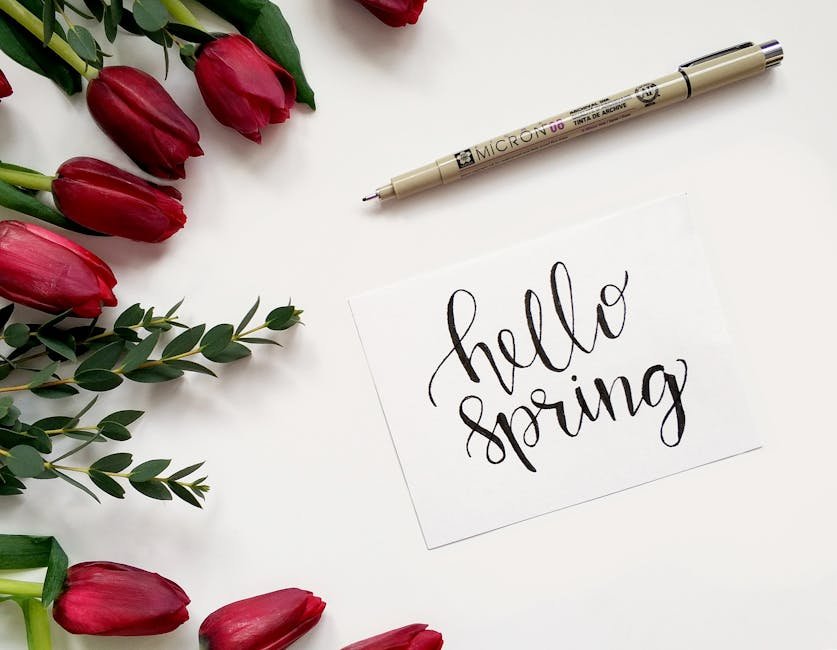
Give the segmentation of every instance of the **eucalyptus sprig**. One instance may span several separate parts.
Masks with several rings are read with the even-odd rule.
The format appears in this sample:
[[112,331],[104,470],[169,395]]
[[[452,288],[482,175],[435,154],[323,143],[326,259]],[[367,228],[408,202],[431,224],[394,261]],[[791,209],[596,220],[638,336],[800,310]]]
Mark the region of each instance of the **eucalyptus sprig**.
[[[97,401],[95,397],[75,416],[50,416],[28,425],[20,419],[21,413],[9,396],[0,398],[0,496],[20,495],[26,487],[24,479],[61,479],[99,501],[98,496],[89,488],[72,477],[71,474],[85,474],[96,488],[115,498],[124,498],[125,490],[116,479],[124,479],[139,493],[158,500],[172,500],[172,493],[193,506],[201,507],[200,501],[209,489],[205,477],[185,480],[187,476],[194,474],[204,463],[197,463],[163,477],[171,462],[167,459],[156,459],[137,464],[132,470],[126,471],[133,462],[132,454],[123,452],[106,455],[87,466],[67,465],[64,461],[93,443],[109,441],[126,441],[132,437],[128,427],[143,415],[143,411],[129,410],[118,411],[101,418],[96,425],[81,426],[81,419]],[[63,453],[51,458],[56,440],[63,437],[81,442]]]
[[[68,315],[63,314],[36,328],[22,323],[12,323],[4,328],[2,338],[13,350],[7,357],[1,357],[0,373],[19,369],[31,373],[25,382],[0,387],[0,394],[27,391],[44,398],[61,398],[77,394],[80,388],[95,392],[103,392],[117,388],[126,379],[141,383],[159,383],[176,379],[188,372],[217,376],[213,370],[188,358],[198,355],[211,362],[223,364],[246,358],[252,354],[248,345],[280,344],[273,339],[251,336],[262,330],[286,330],[299,323],[302,312],[291,305],[271,309],[261,324],[248,328],[260,305],[258,299],[235,329],[232,324],[219,324],[208,329],[205,324],[190,327],[179,322],[175,315],[182,302],[175,305],[162,317],[155,317],[154,308],[145,309],[139,304],[132,305],[117,318],[112,330],[97,329],[95,321],[83,328],[60,329],[59,325]],[[158,356],[153,357],[162,335],[173,327],[184,328],[183,332],[167,343]],[[81,361],[70,375],[62,377],[59,370],[63,363]],[[51,364],[31,366],[23,364],[45,355],[51,360]],[[0,310],[0,319],[10,317]]]

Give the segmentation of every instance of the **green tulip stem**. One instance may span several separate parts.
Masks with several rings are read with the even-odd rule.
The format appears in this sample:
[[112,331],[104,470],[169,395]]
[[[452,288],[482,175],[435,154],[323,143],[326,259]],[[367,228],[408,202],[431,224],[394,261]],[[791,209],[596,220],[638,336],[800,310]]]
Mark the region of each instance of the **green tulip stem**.
[[[17,0],[0,0],[0,11],[4,12],[23,27],[43,42],[44,38],[44,25],[40,18],[31,12]],[[98,71],[80,58],[68,43],[57,35],[53,33],[47,46],[73,68],[88,79],[95,79],[98,75]]]
[[50,650],[52,648],[48,614],[41,601],[35,598],[30,598],[19,603],[23,611],[26,626],[28,646],[29,650]]
[[26,598],[40,598],[42,594],[43,585],[39,583],[0,578],[0,594]]
[[180,23],[205,32],[206,30],[191,11],[185,5],[181,0],[161,0],[166,9],[175,20]]
[[7,168],[0,166],[0,180],[4,181],[14,186],[42,191],[51,191],[52,182],[56,178],[35,172],[28,172]]

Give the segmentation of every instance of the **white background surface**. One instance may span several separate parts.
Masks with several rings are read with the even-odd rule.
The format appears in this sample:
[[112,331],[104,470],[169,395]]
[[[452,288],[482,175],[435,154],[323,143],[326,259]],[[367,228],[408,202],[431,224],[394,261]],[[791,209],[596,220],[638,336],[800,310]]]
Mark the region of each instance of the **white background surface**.
[[[284,351],[260,349],[252,361],[223,369],[221,380],[192,376],[174,386],[127,388],[102,398],[99,413],[125,406],[150,409],[125,448],[140,457],[172,457],[179,465],[206,458],[213,488],[206,511],[134,497],[98,506],[81,494],[50,483],[34,486],[26,498],[1,503],[2,531],[56,534],[74,561],[108,559],[151,568],[179,582],[192,597],[192,621],[167,637],[144,640],[81,639],[56,630],[55,648],[191,649],[202,618],[222,603],[285,586],[312,588],[329,602],[323,621],[296,649],[331,650],[373,633],[415,621],[429,622],[455,650],[583,648],[837,648],[837,591],[833,391],[834,264],[837,150],[831,38],[837,7],[825,1],[707,0],[691,8],[667,1],[585,2],[430,0],[418,27],[392,31],[349,0],[281,3],[296,35],[320,110],[298,109],[288,124],[270,129],[261,148],[213,123],[187,70],[175,62],[167,87],[200,125],[206,157],[189,163],[184,190],[190,223],[165,246],[109,241],[85,242],[114,266],[122,306],[139,300],[164,307],[187,295],[183,316],[194,322],[238,319],[259,293],[267,303],[281,304],[290,296],[306,310],[307,327],[292,334]],[[762,450],[431,552],[425,549],[346,304],[350,295],[653,198],[686,190],[717,279],[764,446]],[[430,195],[380,209],[357,200],[390,176],[468,144],[673,70],[681,62],[742,40],[782,39],[787,61],[773,72],[649,117],[609,129]],[[0,57],[16,93],[0,107],[1,158],[48,171],[75,154],[97,156],[130,167],[128,160],[94,127],[81,98],[66,99],[49,83]],[[8,604],[0,610],[0,647],[24,645],[18,611]],[[159,51],[138,40],[121,57],[157,74],[162,68]]]

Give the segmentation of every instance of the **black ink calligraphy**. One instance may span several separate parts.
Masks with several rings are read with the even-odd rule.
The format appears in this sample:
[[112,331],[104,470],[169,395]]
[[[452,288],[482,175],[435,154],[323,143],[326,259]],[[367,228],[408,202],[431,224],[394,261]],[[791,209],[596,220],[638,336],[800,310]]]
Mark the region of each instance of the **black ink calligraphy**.
[[[529,471],[536,472],[530,453],[548,429],[575,439],[586,424],[605,416],[614,421],[621,417],[635,417],[643,407],[654,408],[667,404],[659,426],[659,439],[667,448],[679,445],[685,432],[686,416],[683,400],[688,374],[688,363],[679,357],[670,369],[661,363],[653,363],[638,377],[619,376],[609,381],[597,376],[583,385],[575,374],[571,374],[572,396],[554,400],[545,386],[531,390],[523,403],[507,413],[487,414],[485,399],[475,393],[459,398],[458,417],[468,430],[465,447],[468,456],[472,457],[472,447],[482,444],[485,458],[490,464],[500,464],[512,455]],[[462,370],[471,385],[493,380],[506,395],[515,396],[516,374],[537,365],[558,377],[569,370],[576,354],[591,355],[602,340],[617,340],[625,330],[628,312],[626,294],[629,278],[627,270],[620,284],[605,284],[600,290],[593,314],[595,326],[587,337],[577,331],[576,299],[571,276],[565,263],[557,261],[549,272],[551,318],[557,319],[560,340],[544,340],[545,313],[539,295],[530,288],[523,293],[524,343],[520,344],[512,329],[503,328],[496,334],[496,351],[485,341],[470,341],[479,310],[476,296],[466,289],[459,289],[450,294],[445,313],[451,347],[433,372],[428,385],[428,398],[433,406],[440,407],[434,391],[434,384],[440,373],[452,364]]]

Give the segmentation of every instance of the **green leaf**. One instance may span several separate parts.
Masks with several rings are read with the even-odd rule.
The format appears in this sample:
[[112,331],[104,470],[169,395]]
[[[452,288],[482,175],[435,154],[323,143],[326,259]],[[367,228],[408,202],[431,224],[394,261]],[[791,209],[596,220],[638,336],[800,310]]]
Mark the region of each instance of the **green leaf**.
[[13,398],[9,396],[2,396],[0,399],[0,419],[6,416],[10,409],[13,405]]
[[186,360],[172,360],[164,362],[166,363],[164,364],[173,368],[188,372],[192,372],[217,377],[217,375],[210,369],[198,363]]
[[131,482],[144,482],[156,477],[165,470],[171,463],[171,459],[157,459],[144,462],[134,468],[131,472]]
[[67,37],[68,43],[80,58],[89,63],[94,64],[98,64],[98,49],[97,44],[92,34],[84,26],[74,25],[68,30]]
[[130,453],[121,452],[112,454],[101,458],[90,466],[91,468],[101,472],[119,473],[126,469],[131,464],[133,459]]
[[253,344],[269,344],[281,347],[283,346],[279,342],[272,339],[267,338],[253,337],[244,337],[237,340],[242,343]]
[[55,22],[55,13],[56,9],[55,4],[55,0],[43,0],[42,23],[43,21],[43,41],[45,44],[49,43],[54,32]]
[[19,348],[29,343],[30,335],[30,331],[28,326],[22,323],[13,323],[6,328],[4,332],[4,339],[7,344],[14,348]]
[[269,330],[282,330],[288,328],[297,321],[292,322],[295,314],[295,307],[290,305],[286,306],[280,307],[273,310],[267,315],[266,322]]
[[114,324],[114,329],[125,327],[130,327],[138,325],[142,320],[145,311],[138,302],[125,310],[118,316]]
[[140,418],[144,413],[143,411],[135,410],[123,410],[112,413],[104,418],[99,422],[99,426],[106,422],[114,422],[127,427]]
[[98,392],[102,392],[114,389],[120,385],[123,380],[121,376],[108,370],[98,369],[93,369],[77,374],[74,378],[78,385],[87,390]]
[[102,234],[77,225],[65,217],[59,212],[43,203],[33,196],[5,182],[0,180],[0,204],[12,210],[23,213],[64,229],[88,235],[98,235]]
[[136,482],[131,479],[130,483],[137,491],[151,498],[159,500],[172,500],[171,494],[166,486],[161,482],[156,481]]
[[201,325],[188,329],[177,336],[165,346],[161,356],[165,359],[191,351],[197,346],[205,332],[205,325]]
[[125,344],[122,340],[110,343],[99,349],[82,362],[77,369],[76,374],[80,374],[90,370],[109,370],[113,368],[119,360],[124,350]]
[[40,397],[48,399],[59,399],[78,394],[79,391],[73,386],[65,384],[57,384],[59,385],[46,386],[42,386],[32,389],[30,389],[32,393]]
[[12,570],[31,569],[47,567],[44,583],[42,600],[45,606],[50,605],[63,589],[68,565],[68,557],[54,537],[29,536],[21,535],[0,535],[0,570]]
[[258,297],[254,304],[250,309],[245,315],[235,330],[235,334],[236,336],[241,333],[245,329],[252,319],[258,309],[260,302],[260,298]]
[[187,25],[175,22],[169,22],[166,29],[171,35],[183,41],[204,44],[216,39],[216,37],[206,31]]
[[138,369],[124,375],[130,380],[141,383],[159,383],[169,381],[183,376],[183,371],[167,364],[165,365],[154,366]]
[[160,0],[135,0],[133,7],[133,15],[136,22],[144,31],[153,32],[160,30],[165,27],[168,22],[169,16],[167,11]]
[[156,346],[160,335],[159,331],[154,331],[128,352],[121,366],[123,371],[127,374],[139,368],[139,366],[146,362]]
[[59,362],[53,362],[41,369],[32,376],[27,385],[27,387],[31,390],[51,380],[53,375],[59,366]]
[[87,494],[96,501],[100,503],[101,502],[97,495],[88,488],[74,479],[60,471],[56,470],[52,470],[57,476],[66,482],[75,487],[81,490]]
[[[42,42],[27,31],[4,13],[0,11],[0,48],[11,58],[25,67],[53,81],[68,95],[78,93],[82,87],[81,75],[65,62],[56,54],[43,46]],[[26,5],[29,10],[37,15],[41,15],[40,0],[23,0],[22,4]],[[56,24],[56,32],[63,37],[63,30]]]
[[46,431],[61,430],[68,427],[68,426],[73,420],[73,418],[66,416],[53,416],[41,419],[34,423],[32,426]]
[[55,352],[62,357],[72,362],[76,362],[75,345],[73,337],[65,333],[52,330],[44,331],[43,326],[37,332],[36,337],[46,348]]
[[186,298],[182,298],[173,306],[168,310],[165,316],[167,318],[171,318],[177,311],[182,305],[185,299]]
[[111,440],[121,441],[125,441],[131,438],[130,431],[123,425],[117,422],[105,421],[100,426],[100,433]]
[[52,452],[52,443],[49,437],[42,429],[33,426],[19,431],[7,428],[0,427],[0,445],[8,449],[17,445],[24,445],[29,446],[44,454]]
[[166,479],[169,481],[176,481],[181,479],[191,474],[204,465],[205,461],[191,465],[172,474]]
[[237,342],[230,342],[224,349],[219,352],[211,354],[204,352],[204,356],[211,361],[218,363],[230,363],[247,357],[251,355],[251,351],[245,346]]
[[232,24],[244,35],[249,38],[263,51],[291,73],[297,84],[297,101],[304,103],[315,109],[314,94],[303,73],[298,49],[294,41],[290,27],[277,6],[268,0],[241,0],[235,3],[228,0],[199,0],[202,4]]
[[42,473],[44,469],[44,461],[42,457],[34,448],[27,445],[18,445],[9,450],[10,455],[5,458],[6,467],[18,478],[32,478]]
[[124,498],[125,490],[114,479],[107,475],[92,469],[89,474],[90,480],[100,489],[111,496],[120,499]]
[[166,485],[174,494],[184,501],[198,508],[202,508],[201,504],[187,488],[174,482],[167,482]]
[[83,0],[86,7],[90,11],[96,21],[102,22],[106,9],[106,7],[102,0]]
[[229,324],[221,324],[213,327],[207,332],[201,341],[202,354],[208,358],[210,355],[219,353],[224,350],[231,341],[233,334],[233,326]]
[[15,306],[12,302],[1,309],[0,310],[0,331],[4,328],[12,314],[14,310]]

